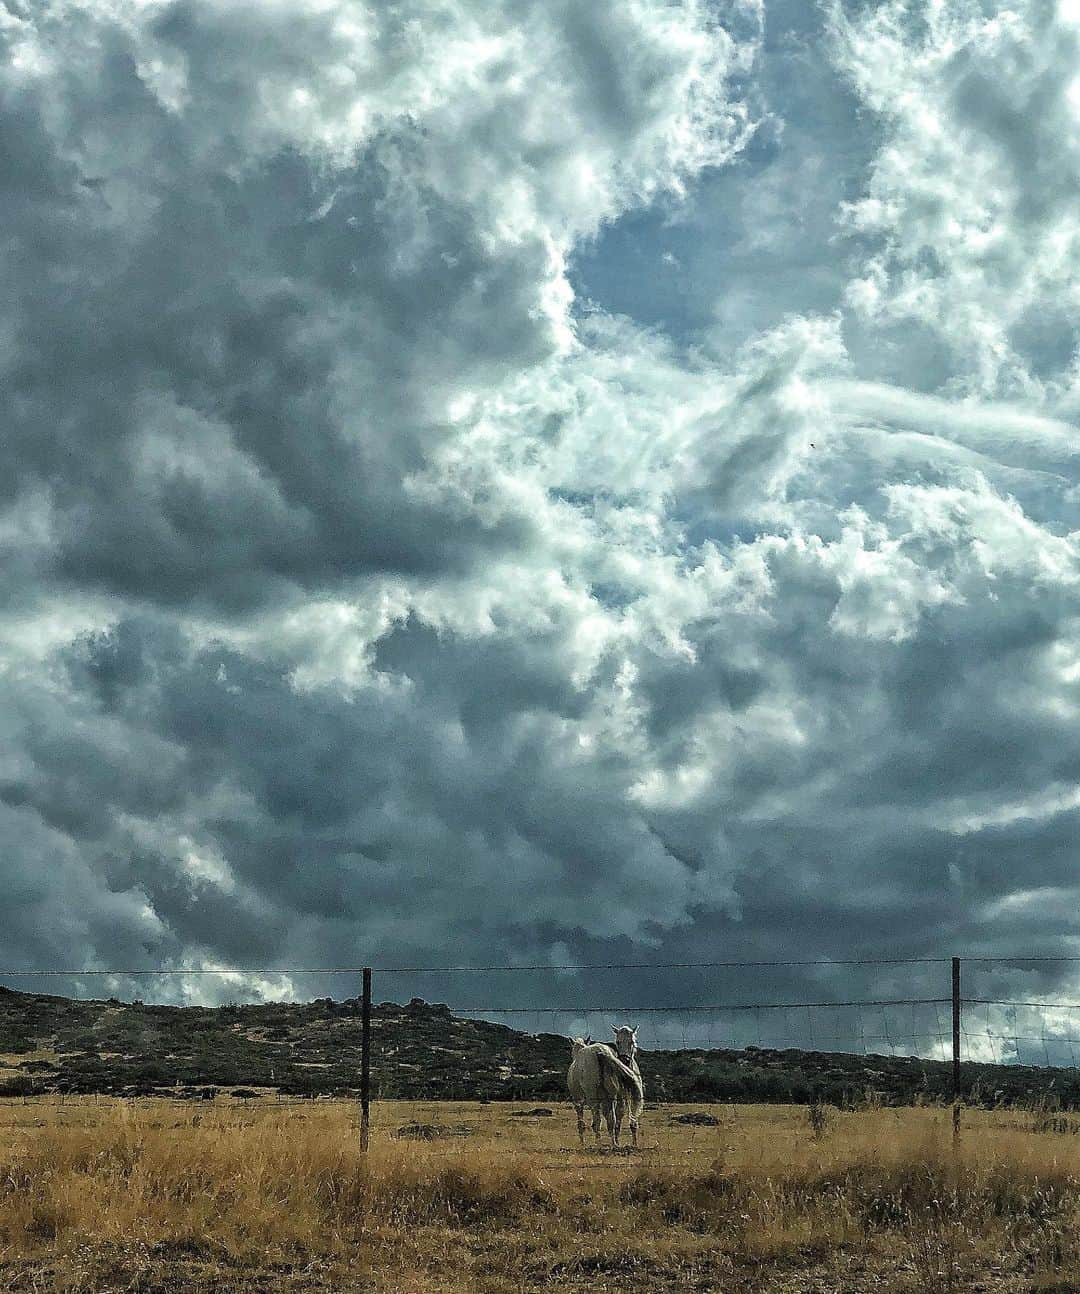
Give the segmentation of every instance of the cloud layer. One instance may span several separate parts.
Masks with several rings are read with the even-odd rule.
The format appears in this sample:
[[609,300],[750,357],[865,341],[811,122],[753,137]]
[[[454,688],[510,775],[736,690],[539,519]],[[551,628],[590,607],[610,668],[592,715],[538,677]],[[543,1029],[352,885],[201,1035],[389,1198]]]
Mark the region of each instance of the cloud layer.
[[1080,20],[1067,3],[822,5],[429,0],[413,5],[158,3],[9,6],[0,23],[6,302],[0,357],[10,404],[1,445],[0,830],[8,901],[0,925],[12,965],[292,965],[1070,951],[1080,793],[1080,554],[1075,326],[1075,52]]

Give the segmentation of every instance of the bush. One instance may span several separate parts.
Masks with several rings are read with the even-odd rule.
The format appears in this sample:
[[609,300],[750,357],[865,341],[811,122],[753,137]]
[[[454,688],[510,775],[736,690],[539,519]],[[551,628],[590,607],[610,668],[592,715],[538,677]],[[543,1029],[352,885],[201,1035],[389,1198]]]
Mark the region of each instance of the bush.
[[807,1120],[814,1138],[818,1140],[823,1136],[828,1126],[830,1119],[828,1107],[819,1100],[814,1100],[807,1106]]
[[18,1075],[0,1082],[0,1097],[23,1097],[32,1095],[40,1088],[32,1077],[24,1075]]

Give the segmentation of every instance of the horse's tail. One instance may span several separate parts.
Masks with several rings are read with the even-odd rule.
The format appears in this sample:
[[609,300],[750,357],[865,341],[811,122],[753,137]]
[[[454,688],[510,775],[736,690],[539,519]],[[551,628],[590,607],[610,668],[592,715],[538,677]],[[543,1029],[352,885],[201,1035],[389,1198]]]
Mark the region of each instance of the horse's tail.
[[596,1055],[605,1087],[613,1098],[626,1100],[634,1119],[640,1115],[644,1104],[644,1091],[641,1076],[635,1069],[627,1065],[607,1046],[597,1048]]

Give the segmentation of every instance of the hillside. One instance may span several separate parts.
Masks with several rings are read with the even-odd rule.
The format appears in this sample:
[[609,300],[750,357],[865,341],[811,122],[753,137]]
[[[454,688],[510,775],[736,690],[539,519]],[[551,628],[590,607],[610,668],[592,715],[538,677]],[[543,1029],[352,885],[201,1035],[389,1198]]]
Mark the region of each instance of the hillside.
[[[0,989],[0,1094],[64,1093],[132,1095],[177,1094],[196,1096],[203,1087],[252,1088],[294,1096],[345,1095],[358,1091],[360,1063],[360,1001],[355,999],[208,1008],[76,1000]],[[454,1017],[447,1007],[416,1000],[406,1005],[383,1003],[372,1008],[372,1095],[383,1098],[558,1100],[564,1096],[569,1043],[561,1035],[523,1033],[499,1024]],[[846,1106],[872,1097],[890,1105],[947,1099],[951,1067],[945,1063],[875,1055],[748,1048],[641,1052],[640,1063],[651,1101],[826,1102]],[[1080,1108],[1080,1070],[965,1064],[962,1077],[967,1098],[990,1104],[1014,1104],[1047,1094],[1064,1108]]]

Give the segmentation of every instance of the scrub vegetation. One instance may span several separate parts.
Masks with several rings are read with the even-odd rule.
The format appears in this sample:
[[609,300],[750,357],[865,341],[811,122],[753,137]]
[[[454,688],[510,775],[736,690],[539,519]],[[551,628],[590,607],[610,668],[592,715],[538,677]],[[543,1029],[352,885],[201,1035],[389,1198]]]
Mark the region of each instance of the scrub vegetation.
[[[210,1007],[179,1007],[115,1001],[80,1001],[51,995],[19,993],[0,987],[0,1095],[93,1094],[201,1097],[207,1086],[228,1090],[241,1086],[280,1096],[355,1096],[360,1066],[360,1003],[358,999]],[[415,1000],[407,1004],[381,1003],[373,1008],[372,1091],[378,1098],[410,1100],[558,1100],[564,1096],[571,1044],[562,1034],[525,1032],[485,1020],[456,1018],[446,1006]],[[648,1099],[668,1102],[819,1103],[851,1108],[871,1099],[889,1105],[942,1101],[951,1093],[951,1064],[908,1057],[758,1047],[644,1050],[638,1055]],[[971,1104],[1006,1105],[1025,1103],[1041,1092],[1065,1109],[1080,1108],[1080,1070],[965,1063],[962,1070],[964,1098]]]
[[1080,1136],[1039,1110],[966,1111],[960,1143],[954,1152],[949,1112],[941,1108],[830,1110],[824,1122],[791,1105],[712,1107],[711,1124],[700,1107],[653,1106],[646,1112],[639,1154],[579,1149],[567,1105],[376,1103],[371,1151],[359,1153],[355,1104],[328,1100],[285,1104],[221,1098],[196,1108],[180,1101],[34,1098],[0,1104],[0,1289],[7,1291],[225,1292],[346,1291],[507,1294],[541,1290],[824,1291],[1080,1290]]

